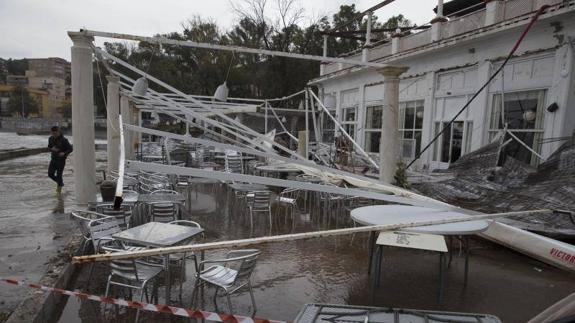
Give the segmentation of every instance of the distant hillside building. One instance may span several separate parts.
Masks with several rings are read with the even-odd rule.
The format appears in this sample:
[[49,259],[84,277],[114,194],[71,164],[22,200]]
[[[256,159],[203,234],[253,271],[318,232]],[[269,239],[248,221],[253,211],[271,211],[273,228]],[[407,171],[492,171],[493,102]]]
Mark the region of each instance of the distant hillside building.
[[47,118],[60,118],[67,114],[63,109],[70,109],[69,101],[70,97],[69,84],[71,69],[70,63],[64,59],[55,57],[49,58],[41,58],[27,59],[28,67],[24,75],[8,75],[6,78],[6,85],[0,91],[5,100],[9,97],[11,89],[15,89],[19,86],[26,88],[36,99],[40,108],[38,117]]
[[34,71],[36,77],[53,78],[57,78],[65,80],[68,78],[71,72],[71,64],[64,59],[55,57],[50,57],[52,58],[27,59],[28,63],[28,70]]

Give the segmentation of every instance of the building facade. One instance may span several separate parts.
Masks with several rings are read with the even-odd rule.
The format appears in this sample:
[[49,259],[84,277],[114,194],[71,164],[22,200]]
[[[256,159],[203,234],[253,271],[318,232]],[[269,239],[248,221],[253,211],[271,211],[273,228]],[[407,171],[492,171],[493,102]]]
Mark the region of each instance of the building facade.
[[[401,156],[408,162],[444,128],[444,132],[414,165],[419,169],[432,169],[445,168],[466,153],[473,151],[504,135],[507,143],[506,153],[521,161],[536,165],[551,155],[561,144],[560,138],[571,136],[575,126],[575,1],[549,0],[514,0],[474,1],[452,0],[452,6],[456,4],[460,11],[446,20],[442,15],[432,21],[430,28],[415,32],[399,32],[391,39],[366,46],[361,50],[346,56],[351,59],[377,62],[394,66],[406,66],[410,69],[401,76],[398,134],[401,140]],[[323,64],[321,76],[309,83],[318,87],[326,102],[333,101],[334,112],[346,131],[368,152],[376,154],[380,147],[383,101],[383,76],[374,69],[362,68],[337,64]],[[487,82],[499,68],[538,8],[545,4],[551,5],[530,30],[513,57],[493,80]],[[485,83],[489,84],[456,119],[454,123],[449,123]],[[324,128],[331,127],[324,122]]]

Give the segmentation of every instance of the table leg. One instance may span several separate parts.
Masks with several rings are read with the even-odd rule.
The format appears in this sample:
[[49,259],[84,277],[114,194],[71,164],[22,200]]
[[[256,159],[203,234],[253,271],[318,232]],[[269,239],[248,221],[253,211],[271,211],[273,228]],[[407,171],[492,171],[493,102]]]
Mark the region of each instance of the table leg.
[[444,274],[444,270],[443,266],[444,260],[444,255],[441,251],[440,253],[439,258],[439,277],[438,296],[438,304],[441,304],[443,295],[443,290]]
[[169,258],[169,254],[166,254],[165,257],[165,262],[166,272],[165,276],[166,284],[166,303],[168,306],[171,302],[170,298],[171,292],[171,279],[169,263],[170,259]]
[[451,265],[452,261],[452,257],[453,253],[452,254],[453,246],[453,236],[448,236],[448,246],[449,258],[447,268],[449,269]]
[[375,267],[376,269],[374,273],[376,277],[376,288],[380,286],[381,271],[383,254],[383,246],[379,245],[377,247],[375,262],[376,260]]
[[374,248],[376,240],[375,241],[376,234],[373,230],[371,233],[370,231],[369,243],[369,247],[368,245],[369,251],[369,257],[368,274],[371,274],[371,269],[373,262],[373,256]]
[[463,240],[465,256],[465,266],[464,281],[464,285],[466,288],[468,281],[469,261],[469,237],[464,235]]

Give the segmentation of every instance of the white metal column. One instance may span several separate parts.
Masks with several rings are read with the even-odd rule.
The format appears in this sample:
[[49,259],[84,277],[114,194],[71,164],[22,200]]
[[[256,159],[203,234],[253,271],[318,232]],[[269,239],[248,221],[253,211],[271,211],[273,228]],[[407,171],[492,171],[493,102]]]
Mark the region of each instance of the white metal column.
[[72,96],[72,130],[74,151],[73,156],[75,188],[76,200],[78,204],[85,204],[96,200],[96,182],[94,113],[93,88],[93,79],[92,54],[91,44],[94,38],[84,36],[82,33],[74,32],[67,33],[74,43],[71,49],[71,74]]

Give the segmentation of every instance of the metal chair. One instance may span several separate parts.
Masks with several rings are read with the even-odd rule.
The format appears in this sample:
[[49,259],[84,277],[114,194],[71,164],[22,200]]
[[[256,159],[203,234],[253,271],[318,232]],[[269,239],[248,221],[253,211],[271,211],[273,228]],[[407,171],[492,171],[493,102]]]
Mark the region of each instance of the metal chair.
[[159,189],[161,190],[156,190],[151,192],[150,194],[152,195],[157,194],[171,194],[176,195],[180,193],[174,190],[166,189]]
[[148,204],[150,208],[151,220],[153,222],[169,223],[177,220],[178,207],[175,203],[169,202],[153,202]]
[[[108,277],[106,286],[105,297],[108,297],[112,285],[124,287],[135,290],[140,291],[140,302],[142,302],[145,293],[147,297],[147,292],[146,288],[149,281],[155,278],[164,270],[162,265],[158,265],[136,261],[132,259],[122,259],[120,260],[113,260],[109,262],[111,272]],[[110,253],[126,251],[126,249],[118,247],[103,246],[103,251]],[[138,322],[139,318],[139,310],[138,308],[135,321]]]
[[92,244],[92,236],[90,230],[90,222],[110,218],[112,217],[96,212],[79,210],[71,211],[71,216],[76,223],[84,239],[81,250],[84,255],[86,251],[86,247]]
[[[185,278],[185,268],[186,260],[191,259],[196,263],[197,261],[195,253],[186,254],[188,253],[184,253],[182,254],[170,254],[170,262],[174,262],[179,263],[180,271],[180,291],[179,296],[181,301],[181,299],[183,286],[183,282]],[[199,228],[202,228],[200,224],[194,221],[184,220],[177,220],[167,223],[170,224],[177,225],[181,225]],[[204,238],[203,232],[202,234],[201,238]]]
[[254,213],[261,213],[265,212],[269,214],[270,228],[271,232],[272,221],[271,208],[271,191],[253,191],[253,199],[248,193],[248,197],[252,199],[248,201],[248,205],[250,213],[250,224],[253,229],[253,217]]
[[[214,303],[217,309],[216,299],[218,295],[218,290],[223,290],[227,299],[229,310],[229,314],[233,314],[233,310],[230,295],[238,291],[244,287],[248,286],[254,314],[257,310],[251,282],[251,277],[256,265],[257,260],[261,252],[254,249],[248,249],[246,250],[238,250],[228,252],[225,259],[213,260],[208,260],[200,262],[196,274],[196,281],[192,295],[192,300],[191,305],[193,308],[198,288],[202,284],[212,285],[216,287],[216,291],[214,297]],[[212,265],[205,269],[204,265]]]
[[[292,218],[292,230],[295,226],[295,219],[294,212],[298,209],[297,200],[299,196],[300,190],[298,189],[286,188],[278,195],[277,200],[278,206],[283,206],[285,209],[285,215],[287,220],[288,210]],[[280,207],[276,208],[276,213],[279,213]]]
[[225,158],[225,166],[224,171],[228,173],[239,173],[239,174],[243,173],[243,168],[241,156],[237,155],[231,155],[233,156],[226,155]]
[[[91,221],[88,226],[88,229],[90,233],[94,254],[98,254],[103,252],[102,247],[105,244],[115,240],[112,237],[113,234],[121,232],[122,230],[120,221],[113,217],[107,217],[97,220]],[[87,284],[89,285],[93,272],[95,263],[93,261],[90,265],[90,267]]]
[[132,206],[123,204],[119,209],[115,209],[113,203],[106,203],[104,204],[98,204],[96,207],[96,212],[101,213],[105,215],[113,217],[120,221],[120,225],[123,230],[127,229],[129,225],[130,217],[132,213]]

